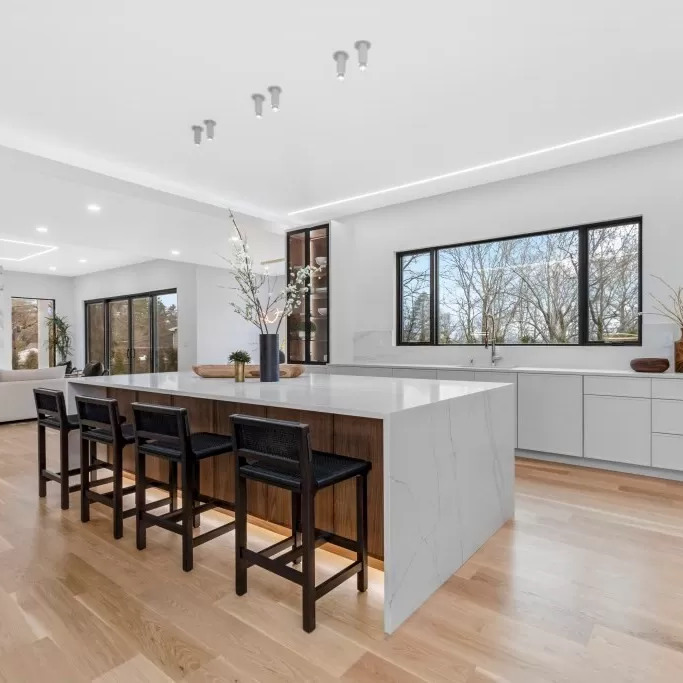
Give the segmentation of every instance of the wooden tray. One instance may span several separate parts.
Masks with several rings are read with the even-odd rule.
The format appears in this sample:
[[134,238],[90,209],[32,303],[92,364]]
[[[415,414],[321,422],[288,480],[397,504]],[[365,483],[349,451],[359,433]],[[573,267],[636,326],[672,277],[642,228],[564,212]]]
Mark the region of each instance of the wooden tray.
[[[234,363],[227,365],[198,365],[192,366],[193,371],[199,376],[203,378],[234,378],[235,374]],[[280,378],[294,378],[303,374],[304,370],[303,365],[280,364]],[[260,369],[259,365],[245,365],[245,378],[260,378]]]

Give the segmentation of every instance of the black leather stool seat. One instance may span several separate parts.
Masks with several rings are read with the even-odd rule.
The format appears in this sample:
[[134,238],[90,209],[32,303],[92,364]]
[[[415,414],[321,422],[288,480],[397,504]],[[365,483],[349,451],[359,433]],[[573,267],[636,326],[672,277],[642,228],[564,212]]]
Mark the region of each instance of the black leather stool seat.
[[[232,450],[232,438],[228,436],[205,432],[199,432],[190,435],[190,442],[192,452],[197,459],[216,456]],[[172,442],[160,441],[149,441],[142,446],[142,451],[147,454],[156,455],[177,460],[181,459],[181,450]]]
[[[371,467],[371,463],[353,458],[312,450],[312,473],[317,488],[323,488],[340,482],[358,475],[367,474]],[[296,473],[288,473],[268,467],[266,462],[243,465],[241,469],[244,475],[252,479],[268,484],[283,487],[294,490],[301,490],[301,477]]]
[[[51,427],[59,430],[61,427],[58,417],[44,417],[40,420],[43,425]],[[79,428],[79,424],[78,415],[67,415],[68,429],[71,430]]]

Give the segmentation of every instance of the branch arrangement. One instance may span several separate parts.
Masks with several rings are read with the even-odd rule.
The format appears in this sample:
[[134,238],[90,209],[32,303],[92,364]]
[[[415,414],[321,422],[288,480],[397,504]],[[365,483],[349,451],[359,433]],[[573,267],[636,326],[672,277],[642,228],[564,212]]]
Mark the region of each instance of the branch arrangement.
[[278,333],[283,320],[290,315],[301,303],[303,295],[309,291],[309,283],[313,275],[323,269],[309,265],[296,269],[289,268],[288,281],[285,289],[276,294],[274,290],[276,280],[268,274],[256,273],[246,238],[240,230],[232,212],[229,210],[229,216],[237,235],[232,258],[228,259],[229,269],[235,280],[239,303],[231,302],[232,309],[246,321],[256,326],[262,334]]
[[653,277],[660,281],[669,291],[667,298],[668,303],[662,300],[651,293],[649,294],[655,303],[654,307],[657,312],[650,314],[663,317],[675,323],[683,329],[683,287],[675,288],[668,283],[660,276],[653,275]]

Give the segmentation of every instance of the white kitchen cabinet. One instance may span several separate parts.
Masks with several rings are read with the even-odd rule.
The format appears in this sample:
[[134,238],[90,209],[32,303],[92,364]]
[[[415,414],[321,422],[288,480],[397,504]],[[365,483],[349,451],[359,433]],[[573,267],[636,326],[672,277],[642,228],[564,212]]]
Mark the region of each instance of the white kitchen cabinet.
[[366,376],[392,377],[392,369],[387,367],[359,366],[349,365],[347,366],[329,366],[329,373],[343,375]]
[[679,379],[676,377],[670,377],[665,379],[653,378],[652,381],[652,399],[666,399],[679,400],[683,401],[683,379]]
[[475,381],[475,372],[472,370],[464,370],[460,369],[450,370],[439,369],[437,372],[437,379],[464,381]]
[[651,466],[651,401],[647,398],[634,398],[607,396],[585,395],[584,400],[584,458],[646,466]]
[[658,468],[683,471],[683,436],[677,435],[652,433],[652,466]]
[[654,399],[652,402],[652,430],[659,433],[678,434],[683,435],[683,401]]
[[412,368],[393,368],[393,377],[402,378],[427,379],[437,379],[437,373],[436,369]]
[[651,394],[651,381],[649,378],[615,377],[588,375],[584,377],[584,394],[641,398],[650,398]]
[[581,375],[518,373],[518,449],[543,452],[579,457],[583,456],[583,388]]

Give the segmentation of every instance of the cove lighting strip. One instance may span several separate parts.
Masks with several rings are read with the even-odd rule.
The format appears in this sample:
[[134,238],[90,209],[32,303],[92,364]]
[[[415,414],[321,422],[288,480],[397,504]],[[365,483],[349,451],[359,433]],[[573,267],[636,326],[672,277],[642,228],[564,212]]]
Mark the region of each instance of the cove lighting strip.
[[434,182],[504,165],[591,142],[650,127],[683,119],[683,112],[651,120],[606,132],[543,148],[521,154],[431,177],[353,196],[289,212],[288,216],[294,216],[314,211],[364,199],[383,195],[401,190],[428,184]]
[[41,248],[42,250],[21,258],[13,258],[0,256],[0,260],[3,260],[15,262],[21,262],[42,255],[53,252],[59,248],[57,246],[53,246],[22,241],[0,238],[0,243],[4,243],[28,246]]

